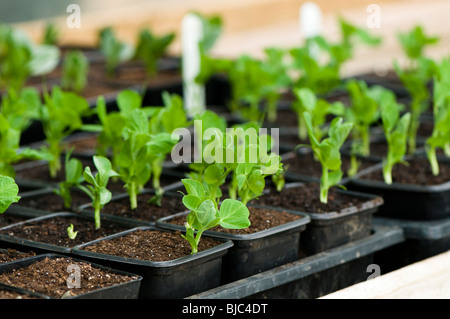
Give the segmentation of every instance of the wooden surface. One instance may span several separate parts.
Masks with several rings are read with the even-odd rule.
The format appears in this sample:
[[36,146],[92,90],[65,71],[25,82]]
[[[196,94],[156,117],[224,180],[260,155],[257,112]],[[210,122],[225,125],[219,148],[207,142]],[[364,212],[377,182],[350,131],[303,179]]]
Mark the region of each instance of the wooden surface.
[[[68,44],[96,45],[97,33],[100,28],[109,25],[114,26],[119,37],[131,43],[135,42],[137,34],[141,28],[148,27],[158,34],[173,31],[179,35],[169,50],[176,55],[180,53],[180,29],[182,16],[191,10],[210,15],[218,14],[223,18],[225,29],[213,51],[215,55],[233,57],[243,54],[248,54],[258,57],[262,56],[263,49],[270,46],[291,47],[304,43],[299,31],[298,10],[305,1],[299,0],[207,0],[172,0],[168,1],[160,0],[141,2],[126,6],[122,0],[109,1],[106,8],[85,12],[81,9],[81,19],[82,25],[80,29],[70,29],[66,26],[67,14],[53,20],[62,30],[61,43]],[[419,0],[380,0],[376,2],[381,11],[381,29],[370,29],[375,34],[383,36],[383,45],[376,49],[360,47],[351,61],[344,66],[343,75],[390,68],[394,59],[398,59],[400,63],[404,63],[404,58],[395,35],[399,32],[408,30],[417,24],[422,24],[428,34],[441,36],[441,43],[428,51],[429,56],[438,58],[448,54],[450,43],[450,25],[447,21],[450,10],[450,1],[444,0],[423,1]],[[364,0],[346,0],[342,1],[316,0],[323,12],[323,33],[332,41],[339,37],[336,20],[340,14],[353,23],[365,28],[369,14],[366,7],[374,1]],[[27,31],[36,41],[41,38],[46,21],[41,20],[15,25]]]
[[407,266],[397,270],[349,287],[325,296],[319,299],[450,299],[450,251],[413,264]]

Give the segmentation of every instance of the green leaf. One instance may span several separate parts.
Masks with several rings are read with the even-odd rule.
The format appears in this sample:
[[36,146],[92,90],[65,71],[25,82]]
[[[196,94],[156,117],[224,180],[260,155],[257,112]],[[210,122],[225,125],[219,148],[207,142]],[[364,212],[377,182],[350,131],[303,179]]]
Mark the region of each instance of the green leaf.
[[225,199],[222,203],[220,207],[219,213],[220,219],[220,225],[225,228],[234,229],[239,229],[246,228],[250,226],[249,215],[249,211],[247,207],[241,202],[236,200],[230,199]]
[[204,188],[202,184],[199,182],[195,180],[186,179],[182,179],[182,181],[186,189],[188,195],[192,195],[197,197],[202,198],[205,196]]
[[189,210],[197,210],[202,201],[202,199],[201,198],[194,195],[185,195],[184,197],[183,195],[182,201],[184,205]]
[[13,178],[12,178],[8,176],[0,176],[0,213],[2,213],[6,211],[12,203],[18,202],[21,196],[17,196],[19,191],[19,189]]

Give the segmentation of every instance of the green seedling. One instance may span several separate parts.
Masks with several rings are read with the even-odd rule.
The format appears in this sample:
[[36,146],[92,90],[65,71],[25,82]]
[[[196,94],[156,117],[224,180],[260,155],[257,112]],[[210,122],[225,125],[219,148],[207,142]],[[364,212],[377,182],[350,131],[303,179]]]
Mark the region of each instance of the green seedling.
[[57,45],[60,37],[60,30],[54,23],[50,22],[46,24],[42,40],[42,44],[49,45]]
[[101,226],[101,221],[100,214],[102,207],[111,201],[112,193],[107,188],[108,183],[110,178],[118,176],[120,175],[112,169],[111,161],[103,156],[93,156],[93,161],[97,172],[93,174],[89,166],[86,166],[83,173],[83,176],[88,185],[79,187],[82,190],[89,196],[92,201],[92,205],[94,209],[94,215],[95,229],[99,229]]
[[63,64],[61,85],[62,89],[66,90],[70,90],[80,94],[84,89],[86,87],[89,67],[89,62],[85,55],[80,51],[71,51],[66,53]]
[[339,18],[339,26],[341,33],[341,39],[336,43],[330,43],[327,39],[322,36],[311,37],[306,40],[304,47],[296,48],[290,50],[290,54],[293,59],[292,68],[301,72],[295,83],[296,87],[305,87],[310,89],[318,95],[321,96],[328,94],[342,85],[341,72],[343,64],[352,58],[356,45],[363,44],[371,46],[378,46],[381,42],[381,38],[372,35],[363,28],[358,28],[342,18]]
[[4,176],[0,175],[0,213],[4,213],[10,206],[10,205],[19,201],[21,197],[19,196],[18,195],[19,189],[14,179],[8,176]]
[[51,95],[45,92],[44,99],[44,106],[41,110],[40,115],[40,119],[42,123],[49,154],[52,158],[49,162],[49,169],[51,178],[55,178],[61,169],[61,162],[60,157],[62,153],[62,143],[63,139],[71,134],[76,130],[82,128],[83,122],[83,117],[90,113],[90,109],[86,99],[73,92],[68,92],[62,91],[59,87],[55,86],[52,90]]
[[313,129],[317,138],[321,139],[326,133],[325,123],[326,125],[327,116],[332,115],[338,116],[344,114],[345,107],[342,102],[329,103],[327,100],[318,98],[310,88],[296,88],[293,89],[296,99],[292,104],[292,108],[296,113],[298,117],[298,136],[302,141],[308,139],[308,132],[304,120],[303,113],[306,112],[310,113],[312,119]]
[[423,58],[419,58],[417,62],[417,68],[413,70],[404,70],[396,63],[394,63],[394,68],[399,78],[410,95],[411,97],[409,108],[411,115],[411,123],[407,134],[408,136],[408,152],[411,156],[416,150],[416,146],[417,132],[419,128],[421,115],[429,108],[430,102],[430,95],[428,87],[428,83],[437,73],[437,68],[435,63],[431,60]]
[[216,202],[209,197],[202,184],[198,181],[187,179],[182,180],[187,192],[183,197],[182,200],[186,208],[190,210],[185,224],[186,232],[183,236],[191,246],[191,254],[196,254],[198,251],[198,245],[202,235],[205,231],[220,225],[221,227],[229,229],[240,229],[249,227],[250,225],[248,208],[240,201],[232,199],[226,199],[218,206]]
[[175,33],[170,33],[166,34],[159,37],[155,35],[148,29],[145,29],[140,32],[135,53],[134,59],[139,60],[144,62],[147,75],[150,77],[156,75],[157,71],[157,63],[159,59],[165,55],[169,46],[175,38]]
[[10,122],[5,118],[3,114],[0,114],[0,175],[5,175],[14,178],[16,174],[14,166],[17,163],[22,160],[36,160],[43,159],[48,160],[51,158],[48,154],[46,150],[39,150],[28,147],[20,147],[20,139],[22,131],[11,126]]
[[330,188],[339,184],[342,178],[343,174],[341,167],[342,162],[341,159],[340,149],[348,136],[353,127],[353,123],[349,122],[344,123],[342,117],[336,117],[331,123],[328,132],[328,137],[320,141],[316,137],[313,127],[311,115],[307,112],[304,112],[304,118],[308,131],[310,142],[310,146],[313,151],[315,156],[321,164],[322,168],[322,173],[320,183],[320,201],[326,204],[328,201],[328,193]]
[[388,147],[387,155],[385,159],[383,159],[383,175],[385,183],[392,184],[392,168],[398,163],[406,165],[408,164],[404,159],[406,154],[407,146],[407,133],[411,118],[411,113],[406,113],[400,118],[400,108],[393,99],[385,101],[381,106],[381,116],[383,128]]
[[113,76],[116,72],[119,64],[132,59],[135,53],[135,50],[133,46],[127,43],[120,41],[117,37],[114,31],[111,27],[104,27],[99,32],[99,36],[98,45],[102,53],[106,60],[106,74],[109,76]]
[[426,35],[425,32],[421,26],[416,26],[409,31],[403,33],[399,33],[397,36],[403,50],[403,51],[410,61],[409,69],[413,70],[417,68],[418,61],[425,56],[425,50],[431,45],[435,45],[440,41],[439,37]]
[[[439,175],[439,166],[436,155],[436,151],[438,148],[443,149],[446,156],[450,156],[450,82],[446,82],[436,79],[434,83],[434,100],[433,110],[434,116],[434,125],[432,134],[425,142],[426,153],[431,166],[433,175]],[[450,63],[446,60],[444,63],[449,67]]]
[[17,90],[23,88],[27,80],[31,76],[36,76],[45,75],[55,69],[59,62],[60,52],[56,46],[50,45],[36,45],[30,40],[24,32],[10,26],[4,24],[0,24],[0,88],[7,89],[11,87]]
[[56,194],[63,198],[64,202],[64,208],[70,209],[72,205],[72,201],[71,190],[75,188],[80,188],[81,183],[84,181],[83,174],[83,166],[80,160],[74,158],[70,158],[72,151],[72,149],[66,153],[65,162],[65,180],[59,183],[59,188],[54,190]]
[[72,223],[71,225],[67,227],[67,232],[69,239],[74,240],[75,240],[76,237],[78,233],[78,231],[74,231],[74,226]]

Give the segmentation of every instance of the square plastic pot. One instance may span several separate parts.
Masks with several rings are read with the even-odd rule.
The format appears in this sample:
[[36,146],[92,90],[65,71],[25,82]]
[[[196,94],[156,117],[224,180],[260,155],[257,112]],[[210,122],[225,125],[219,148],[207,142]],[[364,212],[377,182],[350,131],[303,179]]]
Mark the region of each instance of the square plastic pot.
[[[302,217],[294,221],[265,230],[249,234],[234,234],[216,231],[208,230],[203,233],[207,236],[223,240],[231,240],[234,244],[225,257],[223,263],[224,267],[222,273],[222,282],[225,283],[241,279],[276,267],[293,261],[299,258],[300,235],[305,229],[310,220],[309,216],[303,213],[284,210],[291,213]],[[181,231],[184,230],[184,226],[177,225],[169,222],[176,216],[183,215],[187,216],[188,212],[183,212],[159,219],[156,223],[156,226],[163,229],[168,229]],[[271,207],[264,207],[277,211],[281,209]]]
[[169,231],[155,228],[154,226],[142,226],[96,240],[73,248],[73,254],[80,256],[82,258],[98,262],[106,266],[138,274],[143,277],[139,297],[145,299],[178,299],[219,286],[222,268],[222,258],[234,244],[229,240],[223,240],[221,244],[193,255],[189,255],[169,261],[156,262],[150,261],[127,258],[88,251],[83,248],[101,241],[119,237],[130,233],[138,229],[145,230],[150,230]]
[[[38,253],[53,253],[70,255],[73,247],[67,247],[67,246],[51,244],[22,238],[10,235],[6,233],[0,233],[0,246],[14,248],[20,250],[30,249]],[[57,217],[66,218],[74,217],[78,219],[88,220],[94,223],[94,220],[88,216],[83,216],[77,213],[66,212],[49,214],[29,219],[1,228],[2,231],[6,231],[9,229],[16,227],[26,227],[32,223],[43,221]],[[123,221],[119,221],[107,216],[101,216],[101,221],[102,225],[109,223],[119,226],[123,229],[129,229],[135,226],[123,223]]]
[[347,183],[347,188],[357,191],[376,194],[384,198],[384,204],[379,210],[377,216],[398,219],[431,221],[450,217],[450,181],[439,185],[421,185],[394,183],[389,185],[380,180],[370,180],[362,178],[366,175],[372,172],[382,170],[382,163],[380,163],[362,171],[353,178]]
[[[143,278],[135,274],[109,268],[99,264],[91,263],[92,266],[98,268],[111,272],[136,278],[129,281],[129,282],[99,289],[86,293],[70,297],[67,299],[137,299],[142,279]],[[55,259],[61,257],[68,257],[63,255],[48,253],[50,254],[43,254],[0,265],[0,274],[12,272],[14,270],[26,267],[34,263],[42,260],[46,258]],[[89,262],[84,260],[71,257],[74,261],[85,262]],[[46,296],[47,299],[56,299],[51,297]],[[44,296],[46,294],[38,294]]]
[[368,272],[368,266],[373,263],[373,256],[376,252],[381,251],[404,241],[402,229],[397,227],[375,226],[369,236],[353,242],[316,254],[240,280],[223,285],[205,292],[190,296],[187,299],[310,299],[317,298],[368,279],[372,272]]
[[[366,193],[345,190],[337,188],[336,192],[342,194],[365,200],[362,205],[349,207],[338,211],[332,211],[324,213],[319,213],[305,212],[310,218],[310,222],[302,235],[302,240],[300,244],[300,250],[301,256],[308,256],[360,239],[369,235],[372,228],[372,220],[373,216],[383,204],[383,199],[379,196]],[[302,183],[290,183],[285,186],[287,188],[301,188],[306,185]]]

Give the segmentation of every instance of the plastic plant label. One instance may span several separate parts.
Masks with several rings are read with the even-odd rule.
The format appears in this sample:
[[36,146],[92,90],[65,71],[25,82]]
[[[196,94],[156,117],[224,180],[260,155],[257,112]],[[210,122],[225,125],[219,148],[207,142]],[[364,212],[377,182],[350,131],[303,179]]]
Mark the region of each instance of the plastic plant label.
[[[300,33],[304,40],[320,35],[322,31],[322,13],[320,7],[316,3],[312,2],[305,2],[300,8],[299,13],[299,17]],[[314,57],[318,55],[319,48],[313,48],[311,53]]]
[[201,20],[196,14],[189,13],[184,16],[182,23],[182,71],[183,81],[184,103],[188,116],[192,117],[205,109],[205,89],[203,85],[196,83],[195,79],[200,71],[200,51],[199,44],[203,37],[203,25]]

